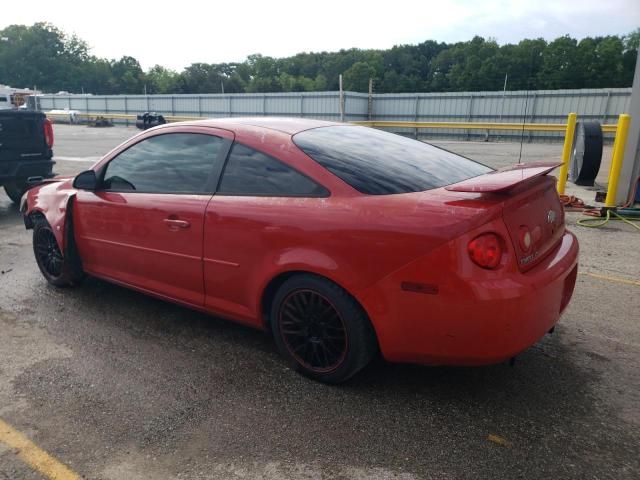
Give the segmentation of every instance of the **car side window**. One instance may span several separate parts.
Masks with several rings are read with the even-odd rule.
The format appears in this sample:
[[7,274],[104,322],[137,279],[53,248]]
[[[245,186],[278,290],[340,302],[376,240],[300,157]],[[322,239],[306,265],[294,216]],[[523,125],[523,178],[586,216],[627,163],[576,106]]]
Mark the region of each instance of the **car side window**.
[[213,187],[210,182],[216,170],[216,162],[221,162],[220,153],[224,143],[222,138],[206,134],[188,133],[170,133],[156,136],[143,140],[118,155],[108,163],[103,179],[103,188],[107,190],[120,191],[134,191],[148,193],[212,193]]
[[229,155],[218,189],[218,193],[224,195],[255,196],[285,196],[308,197],[324,197],[330,195],[326,189],[306,176],[274,158],[244,145],[235,143]]

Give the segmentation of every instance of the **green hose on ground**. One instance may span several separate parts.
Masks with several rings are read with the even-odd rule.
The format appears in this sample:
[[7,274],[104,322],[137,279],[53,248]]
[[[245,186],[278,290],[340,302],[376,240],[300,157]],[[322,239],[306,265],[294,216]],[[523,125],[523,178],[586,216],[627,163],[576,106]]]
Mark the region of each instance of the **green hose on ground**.
[[[621,215],[612,209],[607,209],[604,217],[599,216],[599,217],[581,219],[577,220],[577,224],[584,227],[597,228],[605,225],[611,220],[620,220],[630,225],[636,229],[640,231],[640,225],[629,218],[625,216]],[[625,210],[632,210],[626,213],[636,217],[635,210],[629,209]]]

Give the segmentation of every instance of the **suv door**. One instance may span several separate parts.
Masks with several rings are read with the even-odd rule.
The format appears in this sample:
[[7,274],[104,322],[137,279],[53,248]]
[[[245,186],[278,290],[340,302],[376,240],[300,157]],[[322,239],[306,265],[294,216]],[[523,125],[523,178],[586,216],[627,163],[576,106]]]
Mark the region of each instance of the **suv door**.
[[75,234],[84,269],[89,273],[192,305],[202,306],[204,302],[203,271],[202,263],[204,214],[219,177],[223,162],[233,138],[233,133],[222,130],[205,128],[188,132],[183,130],[165,134],[167,129],[160,130],[119,152],[98,170],[99,188],[95,191],[78,191],[73,215]]

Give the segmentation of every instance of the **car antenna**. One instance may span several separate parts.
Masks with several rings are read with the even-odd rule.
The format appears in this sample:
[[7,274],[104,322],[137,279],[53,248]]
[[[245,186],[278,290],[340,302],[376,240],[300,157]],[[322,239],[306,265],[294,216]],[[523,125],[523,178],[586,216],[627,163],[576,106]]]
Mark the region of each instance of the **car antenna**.
[[526,86],[525,95],[524,111],[523,113],[521,134],[520,143],[519,153],[518,164],[521,164],[524,134],[527,115],[528,101],[528,97],[529,91],[531,84],[531,80],[533,68],[534,52],[534,47],[531,50],[531,57],[529,73]]
[[525,97],[524,110],[522,121],[522,125],[520,142],[518,164],[521,164],[524,134],[527,111],[528,101],[528,85],[525,93]]

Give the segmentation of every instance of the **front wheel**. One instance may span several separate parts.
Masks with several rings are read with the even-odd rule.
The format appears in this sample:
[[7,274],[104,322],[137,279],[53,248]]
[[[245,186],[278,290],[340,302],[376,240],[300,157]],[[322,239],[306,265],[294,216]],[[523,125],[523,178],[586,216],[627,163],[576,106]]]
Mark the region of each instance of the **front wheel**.
[[327,383],[338,383],[346,381],[369,363],[378,349],[374,331],[362,307],[344,289],[324,278],[308,274],[300,274],[290,278],[277,291],[271,309],[271,326],[276,343],[283,356],[288,359],[295,369],[308,376]]
[[8,197],[15,203],[19,203],[23,194],[27,189],[27,185],[19,182],[13,182],[4,185],[4,189]]
[[55,286],[60,287],[75,285],[81,281],[83,277],[81,270],[74,261],[71,252],[66,258],[60,249],[53,231],[48,222],[41,218],[34,220],[33,237],[33,248],[36,261],[39,268],[42,274],[49,283]]

